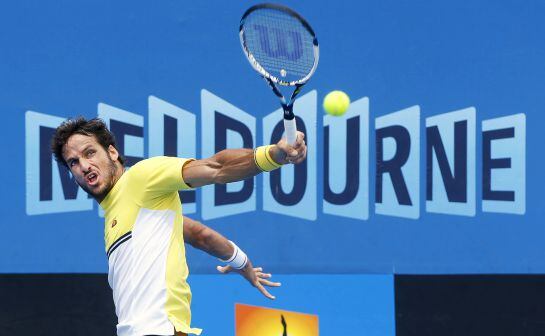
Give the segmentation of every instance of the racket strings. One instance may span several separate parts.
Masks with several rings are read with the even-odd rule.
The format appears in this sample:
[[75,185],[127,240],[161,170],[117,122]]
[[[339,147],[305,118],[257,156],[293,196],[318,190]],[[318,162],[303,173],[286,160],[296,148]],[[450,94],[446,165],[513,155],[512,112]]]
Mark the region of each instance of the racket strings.
[[314,37],[303,25],[298,19],[282,11],[267,8],[255,11],[246,17],[243,28],[246,47],[256,61],[265,71],[278,78],[285,81],[295,81],[303,78],[311,72],[315,64],[314,45]]

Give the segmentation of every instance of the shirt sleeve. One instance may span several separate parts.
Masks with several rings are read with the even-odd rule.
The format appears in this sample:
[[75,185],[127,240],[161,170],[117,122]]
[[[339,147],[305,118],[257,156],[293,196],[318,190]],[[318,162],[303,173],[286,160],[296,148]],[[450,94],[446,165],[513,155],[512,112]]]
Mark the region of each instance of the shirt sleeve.
[[129,169],[134,179],[134,183],[139,183],[142,190],[153,195],[168,193],[173,191],[191,189],[191,187],[187,185],[183,178],[182,171],[182,167],[187,163],[195,159],[178,158],[174,157],[159,156],[140,161]]

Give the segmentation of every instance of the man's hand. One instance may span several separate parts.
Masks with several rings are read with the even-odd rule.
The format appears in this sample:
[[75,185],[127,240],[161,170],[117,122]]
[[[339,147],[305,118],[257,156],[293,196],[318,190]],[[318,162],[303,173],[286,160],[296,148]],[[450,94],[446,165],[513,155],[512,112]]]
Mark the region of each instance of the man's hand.
[[306,144],[304,140],[305,136],[303,132],[297,132],[297,138],[296,143],[292,146],[287,143],[286,138],[282,138],[275,146],[271,148],[269,153],[275,162],[281,164],[285,164],[290,163],[297,164],[301,162],[306,158],[307,150]]
[[228,265],[226,266],[217,266],[217,270],[221,273],[226,274],[234,271],[240,274],[262,293],[263,295],[272,300],[276,297],[272,295],[263,287],[266,286],[273,287],[277,287],[281,286],[281,283],[267,280],[273,276],[269,273],[263,273],[263,269],[259,267],[254,268],[249,259],[247,263],[243,269],[239,270],[235,269]]

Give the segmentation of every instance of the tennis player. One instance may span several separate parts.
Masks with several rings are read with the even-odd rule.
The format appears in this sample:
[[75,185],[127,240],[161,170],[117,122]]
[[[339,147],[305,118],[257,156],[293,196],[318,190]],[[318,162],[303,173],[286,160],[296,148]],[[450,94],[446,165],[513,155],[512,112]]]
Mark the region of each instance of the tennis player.
[[52,141],[52,151],[57,161],[67,166],[78,184],[99,203],[105,212],[105,248],[109,264],[108,281],[112,289],[118,319],[117,332],[119,336],[168,335],[201,334],[201,329],[191,327],[191,292],[187,283],[188,269],[185,256],[184,239],[190,244],[224,260],[226,265],[217,269],[223,273],[237,271],[268,298],[274,298],[263,286],[279,286],[269,280],[270,274],[264,273],[261,268],[255,268],[242,250],[216,232],[197,222],[183,217],[178,191],[218,183],[227,183],[250,178],[262,172],[279,168],[284,164],[302,162],[306,156],[306,147],[303,133],[299,132],[296,144],[290,147],[284,139],[275,144],[251,149],[226,149],[209,158],[199,160],[168,157],[156,157],[140,161],[129,169],[125,169],[123,157],[119,154],[113,135],[99,118],[87,120],[81,117],[63,122],[57,129]]

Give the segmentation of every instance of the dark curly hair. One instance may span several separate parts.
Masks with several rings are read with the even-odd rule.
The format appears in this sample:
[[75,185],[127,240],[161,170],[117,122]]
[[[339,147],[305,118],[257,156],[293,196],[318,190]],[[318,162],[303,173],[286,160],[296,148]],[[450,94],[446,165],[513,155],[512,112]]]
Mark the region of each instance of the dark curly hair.
[[[108,129],[104,121],[99,118],[95,118],[87,120],[83,117],[78,117],[64,121],[60,126],[58,126],[51,142],[51,150],[56,160],[68,168],[68,166],[62,155],[64,146],[72,135],[79,134],[89,136],[94,136],[103,148],[107,150],[110,145],[117,149],[115,138],[113,134]],[[118,159],[123,166],[125,159],[120,154]]]

